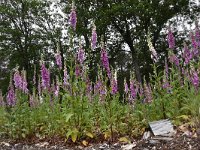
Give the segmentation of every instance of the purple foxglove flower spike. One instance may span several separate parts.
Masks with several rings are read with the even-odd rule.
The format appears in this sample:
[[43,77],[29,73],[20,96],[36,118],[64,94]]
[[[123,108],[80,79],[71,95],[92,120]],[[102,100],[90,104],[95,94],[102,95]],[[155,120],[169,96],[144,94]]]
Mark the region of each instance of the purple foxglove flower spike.
[[49,70],[44,66],[46,65],[42,64],[41,69],[42,84],[42,88],[45,89],[49,88],[50,86],[50,75]]
[[64,76],[63,81],[63,85],[66,86],[70,83],[68,81],[69,77],[67,72],[67,68],[65,66],[64,71]]
[[54,93],[57,98],[59,96],[60,86],[59,87],[60,83],[59,85],[59,79],[60,78],[56,77],[56,83]]
[[60,88],[58,84],[56,84],[54,93],[57,98],[59,94],[59,90]]
[[77,64],[76,63],[75,69],[75,73],[76,77],[80,77],[81,75],[81,69],[79,65]]
[[169,47],[170,49],[174,49],[175,47],[175,39],[173,34],[170,28],[169,27],[168,34],[168,38],[167,36]]
[[70,16],[70,24],[73,29],[73,30],[77,30],[76,29],[77,18],[75,9],[74,2],[73,2],[71,11]]
[[157,62],[158,60],[157,52],[156,51],[151,41],[151,38],[149,34],[147,36],[147,41],[149,49],[151,52],[151,57],[154,62]]
[[100,92],[100,90],[103,85],[101,79],[99,79],[94,86],[94,88],[95,94],[99,94]]
[[92,40],[91,45],[92,49],[95,49],[96,47],[97,39],[96,26],[94,25],[93,24],[92,35],[91,42]]
[[27,94],[28,92],[27,84],[28,85],[26,78],[26,71],[24,69],[22,72],[22,91]]
[[111,94],[113,95],[117,94],[118,90],[117,81],[116,79],[112,79],[111,86]]
[[6,99],[7,99],[7,105],[10,106],[15,106],[16,102],[15,90],[14,89],[12,85],[10,85],[9,88]]
[[125,93],[128,94],[129,90],[127,82],[125,81],[124,83]]
[[188,65],[191,59],[192,59],[192,55],[185,42],[184,45],[184,50],[183,57],[185,61],[184,63],[187,65],[187,63]]
[[179,61],[178,57],[174,54],[173,54],[169,56],[169,61],[177,66],[179,66]]
[[22,89],[22,78],[18,70],[18,68],[14,74],[14,77],[13,77],[15,88],[20,89]]
[[101,51],[101,61],[104,68],[107,72],[107,74],[109,78],[110,80],[111,78],[111,73],[109,65],[108,54],[107,56],[107,51],[103,48]]
[[197,71],[193,71],[192,74],[191,81],[193,85],[197,90],[199,86],[199,79],[198,72]]
[[56,63],[59,67],[59,69],[62,69],[62,59],[60,53],[61,52],[57,52],[57,54],[55,54],[56,62]]
[[80,64],[82,64],[84,62],[85,58],[85,53],[83,49],[81,48],[83,47],[80,47],[77,55],[77,58]]

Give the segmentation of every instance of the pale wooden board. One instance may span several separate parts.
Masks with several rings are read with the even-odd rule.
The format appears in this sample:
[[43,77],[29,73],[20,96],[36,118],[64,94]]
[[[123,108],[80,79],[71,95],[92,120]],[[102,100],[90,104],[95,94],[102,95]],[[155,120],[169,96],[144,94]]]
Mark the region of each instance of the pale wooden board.
[[169,136],[172,134],[169,134],[174,132],[173,126],[170,120],[166,119],[165,120],[161,120],[152,122],[149,123],[149,125],[152,131],[155,136]]

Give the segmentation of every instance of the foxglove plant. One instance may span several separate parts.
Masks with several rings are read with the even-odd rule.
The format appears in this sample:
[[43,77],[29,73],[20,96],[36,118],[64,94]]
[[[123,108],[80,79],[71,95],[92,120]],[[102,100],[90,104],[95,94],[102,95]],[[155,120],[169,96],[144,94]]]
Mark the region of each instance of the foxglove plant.
[[198,89],[199,85],[199,79],[198,72],[194,70],[193,69],[192,74],[191,81],[196,90]]
[[173,34],[170,28],[169,27],[168,34],[168,38],[167,36],[168,42],[168,44],[170,49],[174,49],[175,47],[175,39]]
[[97,80],[94,86],[94,93],[96,94],[100,94],[100,89],[102,88],[103,84],[100,78],[99,80],[98,78],[98,82]]
[[113,95],[117,94],[118,90],[117,81],[117,79],[113,78],[111,82],[111,94]]
[[22,78],[18,70],[17,68],[14,74],[14,77],[13,77],[15,88],[20,89],[22,89],[22,85],[23,83]]
[[179,60],[178,57],[174,54],[172,53],[169,57],[169,61],[173,64],[175,64],[178,68],[179,64]]
[[13,83],[10,83],[8,92],[6,97],[7,103],[7,105],[12,107],[16,105],[16,97],[14,88],[12,84]]
[[192,46],[193,48],[193,56],[195,56],[199,54],[198,47],[198,43],[197,43],[195,35],[191,32],[190,34]]
[[95,49],[96,47],[97,42],[97,38],[96,27],[94,23],[93,25],[92,34],[91,41],[91,45],[92,49]]
[[85,59],[85,53],[82,47],[81,45],[77,54],[77,59],[80,64],[84,64],[83,63]]
[[81,71],[81,66],[80,68],[79,64],[76,64],[75,69],[75,74],[77,78],[80,77],[82,72]]
[[156,51],[151,41],[150,35],[148,33],[147,37],[147,41],[149,49],[151,52],[151,57],[154,62],[157,62],[158,60],[157,52]]
[[62,70],[62,59],[60,53],[61,52],[57,52],[55,55],[56,63],[60,70],[61,68]]
[[26,78],[26,71],[24,69],[22,72],[22,91],[27,94],[28,92],[28,87],[27,89],[28,84]]
[[64,68],[64,72],[63,83],[64,87],[65,86],[69,85],[69,81],[68,80],[69,78],[66,66]]
[[185,65],[189,64],[189,63],[192,58],[192,54],[188,48],[187,44],[185,42],[184,44],[184,54],[183,52],[184,63]]
[[106,71],[109,78],[110,80],[111,78],[111,71],[110,70],[108,57],[107,52],[105,49],[106,48],[102,48],[101,53],[101,61],[103,66]]
[[70,24],[74,31],[75,30],[76,30],[77,17],[76,14],[74,2],[72,3],[72,7],[70,15]]
[[87,78],[86,81],[86,93],[90,100],[91,100],[91,96],[93,88],[92,89],[92,84],[89,78]]
[[44,64],[42,64],[41,68],[41,72],[42,86],[43,89],[48,89],[50,86],[50,73],[48,69],[46,68]]
[[58,77],[56,77],[56,82],[54,92],[54,94],[57,98],[59,95],[59,91],[60,89]]
[[125,79],[124,81],[124,88],[125,94],[128,94],[129,90],[128,84],[127,83]]

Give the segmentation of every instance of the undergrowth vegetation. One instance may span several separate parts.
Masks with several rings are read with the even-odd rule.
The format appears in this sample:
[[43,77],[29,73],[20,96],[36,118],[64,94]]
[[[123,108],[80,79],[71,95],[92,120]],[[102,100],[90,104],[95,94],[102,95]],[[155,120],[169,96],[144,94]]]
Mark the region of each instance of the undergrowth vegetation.
[[[26,71],[17,68],[11,73],[11,77],[7,95],[0,95],[0,136],[17,139],[25,138],[33,136],[39,138],[49,137],[56,135],[63,137],[67,140],[71,140],[75,142],[80,139],[94,139],[103,136],[107,140],[111,140],[116,137],[125,140],[132,137],[137,137],[143,134],[143,133],[148,126],[148,122],[151,121],[169,118],[176,125],[187,123],[194,127],[199,124],[200,116],[199,72],[200,70],[199,59],[200,39],[198,25],[189,46],[185,44],[181,54],[176,49],[174,43],[175,40],[171,31],[169,31],[168,39],[169,45],[169,57],[165,61],[165,66],[163,70],[158,72],[156,59],[158,59],[150,42],[149,47],[152,52],[152,58],[156,58],[153,65],[154,71],[149,82],[143,81],[143,83],[138,83],[135,79],[133,74],[131,75],[130,82],[125,81],[124,88],[124,95],[120,97],[117,85],[117,71],[113,71],[109,66],[109,60],[107,54],[106,48],[102,43],[101,48],[101,66],[98,67],[98,74],[96,82],[91,82],[89,76],[90,69],[87,66],[87,62],[85,54],[81,44],[74,57],[70,59],[70,63],[62,62],[59,55],[59,50],[55,56],[55,68],[61,72],[57,75],[51,77],[50,68],[45,60],[41,60],[41,72],[33,76],[33,87],[28,91],[26,77]],[[75,10],[72,9],[71,18],[72,31],[75,31],[76,19]],[[94,27],[92,34],[92,49],[95,50],[96,44],[96,32]],[[62,71],[62,63],[65,65]]]

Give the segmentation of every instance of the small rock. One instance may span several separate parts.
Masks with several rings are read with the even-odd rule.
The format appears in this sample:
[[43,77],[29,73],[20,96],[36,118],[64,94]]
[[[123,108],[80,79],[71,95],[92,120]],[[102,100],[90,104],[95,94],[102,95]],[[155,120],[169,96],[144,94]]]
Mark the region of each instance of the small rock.
[[135,147],[136,147],[136,143],[132,143],[134,144],[130,144],[124,145],[122,146],[122,150],[130,150]]
[[149,143],[152,144],[158,144],[161,143],[157,140],[149,140]]
[[35,146],[40,147],[44,147],[49,145],[49,143],[48,142],[45,142],[41,143],[35,144]]
[[187,130],[188,131],[186,131],[182,134],[190,137],[191,135],[192,137],[192,132],[191,132]]
[[105,149],[109,148],[109,145],[105,143],[98,148],[100,149]]
[[150,136],[151,135],[150,131],[146,132],[145,132],[142,139],[145,140],[147,140]]
[[170,120],[166,119],[164,120],[154,121],[149,123],[149,125],[154,135],[156,136],[160,135],[161,136],[171,136],[171,133],[173,136],[174,131],[173,126]]
[[156,140],[169,141],[173,140],[173,138],[167,137],[154,137],[151,139]]
[[80,146],[75,146],[79,149],[83,149],[83,147],[79,145]]
[[3,145],[8,147],[12,146],[10,144],[5,142],[1,142],[0,145]]

